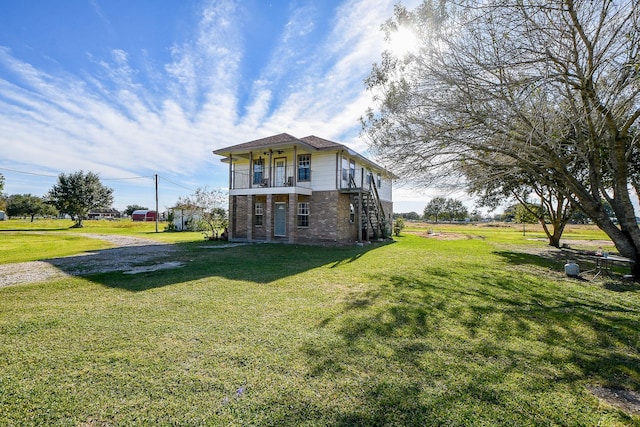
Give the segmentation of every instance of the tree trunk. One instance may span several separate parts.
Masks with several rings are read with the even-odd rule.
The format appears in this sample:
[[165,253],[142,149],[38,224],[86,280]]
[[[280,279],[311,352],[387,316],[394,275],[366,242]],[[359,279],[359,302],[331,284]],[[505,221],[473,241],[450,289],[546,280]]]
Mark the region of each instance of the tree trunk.
[[631,259],[633,262],[631,266],[632,273],[635,281],[640,281],[640,229],[634,218],[632,222],[628,219],[620,221],[620,228],[613,223],[602,209],[600,209],[592,215],[586,212],[594,221],[611,239],[621,256]]
[[552,225],[553,229],[552,233],[544,220],[539,218],[539,222],[540,222],[544,230],[549,242],[549,245],[553,247],[560,248],[560,242],[564,229],[566,225],[566,222],[560,221],[554,221]]

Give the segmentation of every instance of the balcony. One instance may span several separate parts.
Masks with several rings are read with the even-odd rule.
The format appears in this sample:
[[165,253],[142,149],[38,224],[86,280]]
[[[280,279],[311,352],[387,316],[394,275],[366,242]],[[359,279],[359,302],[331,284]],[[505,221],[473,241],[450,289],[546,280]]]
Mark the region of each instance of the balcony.
[[252,174],[245,172],[237,171],[233,171],[231,175],[230,190],[230,195],[271,194],[299,194],[312,195],[311,181],[295,181],[295,177],[291,175],[286,175],[278,173],[277,176],[270,177],[263,173],[258,173]]
[[[231,171],[230,190],[230,195],[291,194],[299,194],[312,195],[312,180],[298,180],[296,174],[300,172],[289,165],[284,169],[273,168],[260,171],[249,172],[247,168]],[[344,169],[323,174],[319,170],[314,174],[311,170],[305,171],[308,177],[314,176],[316,180],[316,190],[320,187],[324,189],[336,189],[343,193],[354,193],[375,191],[378,177],[366,169],[360,168],[358,169]]]

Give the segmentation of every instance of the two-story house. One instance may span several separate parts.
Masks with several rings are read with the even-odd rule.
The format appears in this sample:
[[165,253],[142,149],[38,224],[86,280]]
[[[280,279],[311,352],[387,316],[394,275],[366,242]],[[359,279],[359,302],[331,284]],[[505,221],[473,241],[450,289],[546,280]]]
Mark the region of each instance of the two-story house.
[[216,150],[212,153],[225,157],[221,160],[229,164],[229,219],[228,238],[233,241],[255,241],[301,243],[336,243],[341,244],[375,239],[389,235],[392,212],[392,174],[344,145],[314,136],[299,138],[284,133]]

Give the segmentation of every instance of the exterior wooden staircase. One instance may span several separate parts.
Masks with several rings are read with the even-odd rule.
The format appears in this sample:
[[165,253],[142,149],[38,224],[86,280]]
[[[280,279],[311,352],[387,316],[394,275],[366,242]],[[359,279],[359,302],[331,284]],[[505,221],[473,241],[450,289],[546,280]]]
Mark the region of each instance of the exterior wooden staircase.
[[367,179],[368,185],[358,187],[352,177],[349,184],[350,186],[351,202],[355,208],[355,212],[359,225],[358,241],[385,238],[388,234],[388,226],[385,214],[379,196],[375,181],[374,179]]

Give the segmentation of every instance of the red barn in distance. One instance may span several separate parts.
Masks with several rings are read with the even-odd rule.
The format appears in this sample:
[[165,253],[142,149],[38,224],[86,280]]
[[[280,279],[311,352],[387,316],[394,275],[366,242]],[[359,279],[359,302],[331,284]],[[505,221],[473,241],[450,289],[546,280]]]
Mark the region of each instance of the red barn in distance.
[[135,221],[156,221],[157,213],[156,211],[150,210],[137,210],[132,212],[132,220]]

